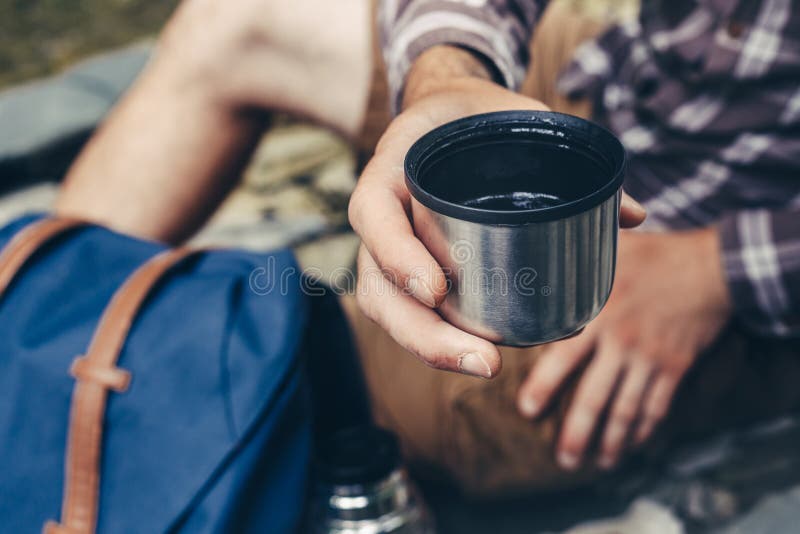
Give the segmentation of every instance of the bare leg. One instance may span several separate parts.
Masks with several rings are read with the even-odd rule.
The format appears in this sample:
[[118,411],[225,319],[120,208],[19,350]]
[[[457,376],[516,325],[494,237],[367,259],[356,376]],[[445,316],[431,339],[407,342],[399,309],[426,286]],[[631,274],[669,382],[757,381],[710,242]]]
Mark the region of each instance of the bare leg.
[[155,58],[69,171],[56,211],[91,219],[128,233],[170,242],[180,242],[198,229],[236,181],[265,125],[266,110],[278,109],[304,115],[352,136],[357,132],[364,113],[369,88],[371,42],[368,0],[301,0],[290,3],[274,0],[248,0],[232,4],[221,0],[185,0],[162,36]]

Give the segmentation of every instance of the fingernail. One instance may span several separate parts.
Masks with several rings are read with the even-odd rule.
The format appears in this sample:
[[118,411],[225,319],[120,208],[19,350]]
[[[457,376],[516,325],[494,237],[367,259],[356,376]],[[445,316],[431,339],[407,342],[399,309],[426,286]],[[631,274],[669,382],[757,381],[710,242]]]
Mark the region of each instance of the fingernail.
[[428,306],[432,308],[435,307],[435,300],[433,294],[425,280],[417,276],[409,278],[406,285],[409,292],[411,294]]
[[609,470],[615,466],[616,460],[613,455],[602,455],[597,462],[599,467],[605,470]]
[[631,197],[627,197],[627,203],[630,208],[636,211],[638,211],[640,216],[644,216],[647,212],[643,205]]
[[533,398],[525,396],[520,399],[519,405],[519,409],[523,416],[531,418],[535,416],[539,413],[539,405]]
[[458,365],[461,372],[475,376],[486,378],[492,378],[492,371],[481,354],[477,353],[468,353],[463,355],[459,358]]
[[568,452],[560,452],[558,455],[557,460],[559,464],[563,469],[571,471],[577,469],[579,462],[578,456]]

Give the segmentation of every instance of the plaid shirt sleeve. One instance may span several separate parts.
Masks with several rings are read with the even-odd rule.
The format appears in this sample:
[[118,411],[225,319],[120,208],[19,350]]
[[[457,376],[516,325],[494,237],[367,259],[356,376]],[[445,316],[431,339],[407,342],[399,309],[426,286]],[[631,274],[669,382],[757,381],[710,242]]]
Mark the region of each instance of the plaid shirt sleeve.
[[746,323],[757,331],[770,336],[787,337],[800,335],[800,204],[796,207],[774,212],[764,209],[741,211],[723,219],[719,225],[723,250],[723,262],[737,315]]
[[445,44],[460,46],[478,53],[494,67],[498,80],[510,88],[517,89],[523,80],[528,59],[528,45],[535,22],[548,0],[380,0],[379,11],[379,20],[384,57],[387,68],[392,110],[395,114],[399,111],[405,79],[415,59],[424,51],[436,45]]

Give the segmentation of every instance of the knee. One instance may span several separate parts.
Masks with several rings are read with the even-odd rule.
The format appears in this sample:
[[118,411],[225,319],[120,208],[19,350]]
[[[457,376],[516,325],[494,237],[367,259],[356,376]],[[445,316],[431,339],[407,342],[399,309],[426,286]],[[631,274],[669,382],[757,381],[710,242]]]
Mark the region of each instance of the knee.
[[236,75],[237,58],[241,58],[246,50],[253,47],[258,40],[258,26],[255,18],[248,15],[243,2],[241,8],[231,9],[232,5],[220,0],[184,0],[169,21],[159,38],[154,63],[170,70],[173,78],[178,78],[194,84],[201,84],[204,88],[221,89]]

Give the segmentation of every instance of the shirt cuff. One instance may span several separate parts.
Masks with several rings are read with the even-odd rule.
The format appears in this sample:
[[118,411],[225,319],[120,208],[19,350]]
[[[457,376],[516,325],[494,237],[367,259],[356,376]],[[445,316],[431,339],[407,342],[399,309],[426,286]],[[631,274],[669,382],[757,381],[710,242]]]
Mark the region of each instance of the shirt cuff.
[[426,28],[418,26],[426,21],[422,18],[411,23],[392,36],[384,50],[390,94],[390,103],[393,114],[397,114],[401,109],[403,93],[406,78],[414,62],[422,53],[436,45],[451,45],[460,47],[476,53],[493,69],[496,81],[515,91],[520,87],[525,75],[524,69],[514,54],[514,43],[509,37],[484,23],[475,19],[476,29],[472,31],[460,28],[433,26],[430,31],[422,31]]

